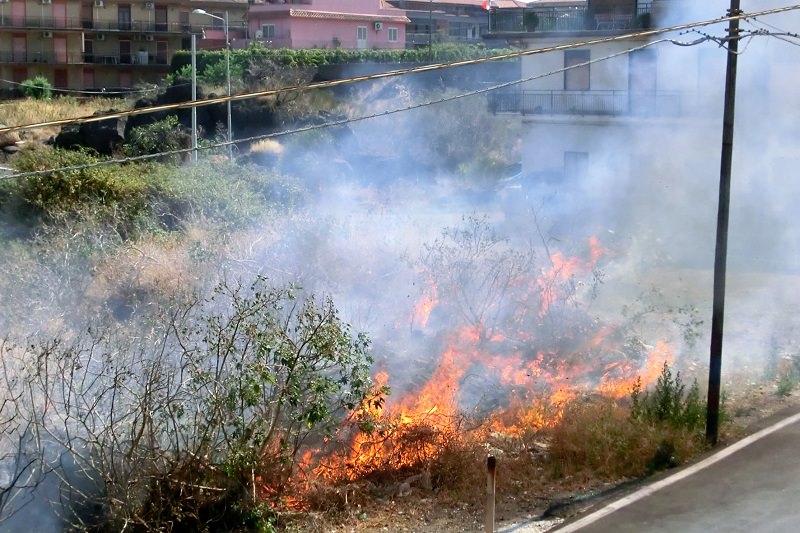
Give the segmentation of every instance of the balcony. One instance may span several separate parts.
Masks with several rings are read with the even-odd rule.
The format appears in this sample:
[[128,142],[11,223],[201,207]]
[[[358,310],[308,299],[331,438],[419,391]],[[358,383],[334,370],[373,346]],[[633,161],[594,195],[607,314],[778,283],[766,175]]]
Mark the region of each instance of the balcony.
[[697,110],[686,102],[686,94],[673,91],[660,91],[637,93],[626,91],[519,91],[511,92],[490,93],[488,97],[489,110],[494,113],[518,113],[525,115],[614,116],[659,117],[665,118],[691,115]]
[[61,53],[57,54],[53,52],[35,52],[15,51],[13,52],[0,52],[0,63],[7,64],[78,64],[84,63],[83,54],[77,53]]
[[[35,16],[19,17],[7,15],[0,15],[0,28],[47,30],[75,30],[101,32],[109,31],[114,32],[148,33],[199,34],[205,30],[210,31],[223,29],[213,25],[187,24],[176,22],[137,21],[103,20],[88,20],[77,18],[59,18]],[[232,38],[242,38],[246,36],[246,28],[232,25],[229,29]]]
[[570,7],[499,9],[491,12],[489,16],[489,35],[505,34],[595,31],[619,31],[635,29],[641,29],[650,27],[650,4],[644,4],[630,10],[599,13],[587,7]]
[[155,66],[163,67],[169,65],[169,58],[165,56],[156,54],[145,54],[137,52],[129,54],[103,55],[78,53],[30,52],[0,52],[0,64],[39,64],[62,65],[79,64],[112,65]]

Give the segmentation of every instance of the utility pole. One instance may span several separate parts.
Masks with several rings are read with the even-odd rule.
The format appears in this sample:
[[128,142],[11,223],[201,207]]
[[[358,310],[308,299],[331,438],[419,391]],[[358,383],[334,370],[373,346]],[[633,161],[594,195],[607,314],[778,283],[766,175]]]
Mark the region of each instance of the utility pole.
[[[710,444],[716,445],[718,440],[722,353],[725,295],[727,250],[733,146],[737,71],[739,35],[739,19],[729,20],[727,44],[727,61],[725,90],[720,180],[714,272],[713,305],[711,332],[709,379],[708,386],[706,436]],[[740,0],[731,0],[729,16],[741,15]]]

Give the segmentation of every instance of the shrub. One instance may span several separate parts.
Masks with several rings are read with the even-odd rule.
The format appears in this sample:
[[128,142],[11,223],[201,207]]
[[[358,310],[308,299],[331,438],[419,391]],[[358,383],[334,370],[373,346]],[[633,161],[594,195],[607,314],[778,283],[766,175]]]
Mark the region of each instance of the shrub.
[[20,86],[20,91],[24,96],[36,99],[50,99],[52,96],[52,85],[46,77],[40,75],[30,79],[23,81]]
[[[128,139],[123,146],[123,152],[128,156],[137,156],[177,150],[191,146],[188,134],[184,132],[176,116],[170,115],[164,119],[150,124],[133,128],[128,136]],[[183,157],[180,153],[157,158],[163,162],[177,162]]]
[[274,288],[262,277],[249,286],[220,285],[212,297],[181,306],[147,324],[140,335],[131,336],[129,331],[92,331],[74,343],[57,341],[31,348],[22,358],[31,357],[30,396],[59,411],[36,417],[42,431],[63,446],[85,479],[95,484],[72,494],[78,508],[97,508],[95,516],[73,515],[72,520],[83,529],[118,530],[125,524],[136,524],[135,530],[203,531],[270,530],[280,498],[287,493],[298,452],[307,444],[321,445],[348,413],[371,395],[369,339],[341,321],[332,301],[301,296],[293,287]]
[[688,391],[683,383],[679,371],[674,377],[668,363],[665,361],[653,391],[642,391],[640,379],[635,383],[631,392],[631,416],[651,425],[660,424],[669,424],[673,426],[690,430],[695,430],[701,427],[705,419],[706,406],[700,395],[699,387],[695,379]]

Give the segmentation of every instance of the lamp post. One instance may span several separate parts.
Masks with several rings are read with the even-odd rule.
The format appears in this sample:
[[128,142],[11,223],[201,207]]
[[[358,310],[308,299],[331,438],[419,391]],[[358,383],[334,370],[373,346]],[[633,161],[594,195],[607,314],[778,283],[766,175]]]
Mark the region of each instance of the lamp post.
[[[192,11],[194,14],[203,15],[222,21],[224,24],[224,29],[226,69],[227,95],[229,98],[232,93],[231,89],[230,66],[230,46],[229,35],[228,12],[224,11],[224,18],[209,13],[202,9],[197,8]],[[232,160],[232,124],[231,101],[227,100],[227,139],[228,157]]]
[[432,12],[432,6],[433,0],[429,0],[429,9],[428,32],[428,48],[430,53],[432,46],[432,35],[433,31]]

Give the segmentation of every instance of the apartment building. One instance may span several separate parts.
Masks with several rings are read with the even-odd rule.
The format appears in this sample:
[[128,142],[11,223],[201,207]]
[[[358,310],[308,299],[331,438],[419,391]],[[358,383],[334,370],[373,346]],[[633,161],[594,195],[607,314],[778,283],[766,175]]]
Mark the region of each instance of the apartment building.
[[[168,72],[171,55],[177,50],[189,47],[190,35],[197,34],[200,48],[219,48],[224,46],[224,18],[227,11],[229,32],[232,43],[247,38],[246,14],[248,5],[246,0],[182,0],[140,1],[95,0],[0,0],[0,79],[11,81],[11,86],[38,75],[46,76],[56,88],[75,90],[110,90],[130,88],[141,82],[156,82]],[[197,9],[204,10],[218,18],[192,12]]]
[[[525,173],[549,179],[571,179],[584,174],[591,168],[622,174],[641,171],[657,161],[652,152],[652,140],[690,124],[693,130],[718,128],[713,111],[717,109],[701,86],[718,71],[723,62],[710,60],[716,45],[685,52],[677,60],[669,44],[646,46],[654,37],[641,37],[525,57],[522,61],[521,75],[526,81],[518,86],[489,96],[489,106],[492,111],[516,117],[524,126],[524,146],[536,147],[523,151],[522,164]],[[490,18],[490,36],[527,49],[543,48],[629,33],[665,22],[670,0],[589,0],[582,4],[528,8],[517,10],[496,10]],[[643,48],[627,53],[631,48]]]

